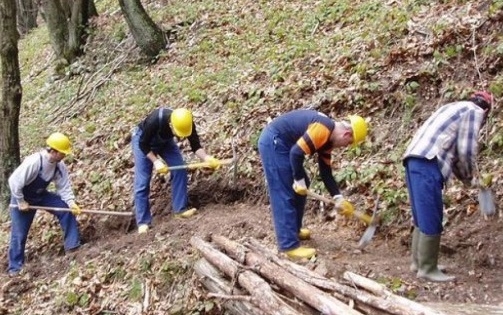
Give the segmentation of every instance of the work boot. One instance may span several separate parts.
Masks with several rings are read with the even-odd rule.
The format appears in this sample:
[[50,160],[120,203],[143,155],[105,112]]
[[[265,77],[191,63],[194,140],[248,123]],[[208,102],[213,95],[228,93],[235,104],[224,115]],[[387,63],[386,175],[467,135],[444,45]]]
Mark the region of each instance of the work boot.
[[418,261],[418,266],[417,277],[422,278],[429,281],[438,282],[445,282],[452,281],[456,278],[453,276],[449,276],[443,273],[438,267],[438,260],[440,247],[440,243],[441,235],[427,235],[421,232],[420,231],[419,237],[417,253]]
[[[417,272],[418,270],[418,245],[420,237],[420,231],[418,227],[414,227],[413,234],[412,233],[411,253],[412,263],[411,261],[410,270],[412,272]],[[440,271],[444,271],[448,268],[444,265],[438,265],[437,267]]]
[[412,232],[411,252],[411,257],[412,261],[410,267],[410,271],[415,272],[417,272],[418,268],[418,251],[417,253],[418,248],[418,244],[420,236],[420,231],[418,227],[414,227],[413,234]]
[[8,272],[8,276],[11,277],[17,277],[21,275],[21,270],[9,270]]
[[188,210],[185,210],[185,211],[175,214],[176,219],[177,218],[189,218],[196,214],[197,210],[196,208],[192,208]]
[[299,247],[297,248],[292,250],[286,251],[287,256],[290,258],[298,258],[296,259],[304,258],[309,259],[315,255],[316,253],[316,249],[312,248],[304,247]]
[[305,228],[301,228],[299,232],[298,236],[300,240],[309,240],[311,237],[311,233],[309,229]]
[[141,234],[147,233],[149,229],[149,226],[146,224],[140,224],[138,227],[138,233]]

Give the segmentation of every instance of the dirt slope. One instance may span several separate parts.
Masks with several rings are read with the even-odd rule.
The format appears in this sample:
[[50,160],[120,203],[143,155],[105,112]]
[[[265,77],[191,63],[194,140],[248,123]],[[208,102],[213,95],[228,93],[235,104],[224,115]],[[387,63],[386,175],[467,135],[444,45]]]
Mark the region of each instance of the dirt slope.
[[[190,267],[198,255],[189,245],[190,236],[197,235],[205,238],[211,235],[222,235],[240,241],[252,236],[275,250],[275,242],[268,205],[260,200],[255,203],[239,201],[217,202],[234,198],[231,194],[216,196],[203,187],[194,187],[191,191],[192,199],[198,200],[200,214],[189,220],[174,219],[169,212],[169,200],[159,201],[155,206],[154,228],[150,234],[138,236],[127,220],[116,221],[116,226],[110,230],[110,221],[94,225],[95,229],[83,230],[88,242],[81,250],[64,256],[58,244],[53,244],[45,251],[30,252],[24,276],[17,278],[11,278],[1,274],[2,292],[1,300],[4,310],[15,309],[22,313],[29,311],[39,314],[52,314],[56,312],[91,313],[96,314],[104,310],[127,314],[135,313],[139,306],[131,301],[131,291],[126,289],[123,282],[136,281],[126,275],[135,274],[146,285],[151,285],[153,297],[149,305],[150,309],[180,310],[181,314],[197,307],[205,298]],[[327,222],[319,215],[317,202],[310,201],[304,224],[313,231],[313,238],[304,244],[318,248],[319,254],[315,262],[309,262],[309,268],[321,270],[328,276],[336,278],[345,270],[350,270],[384,283],[398,293],[421,302],[438,302],[487,304],[503,306],[503,298],[501,294],[503,270],[503,252],[499,245],[503,240],[501,229],[501,219],[486,221],[476,213],[466,216],[453,218],[443,240],[442,253],[442,262],[448,266],[448,271],[457,276],[456,282],[445,284],[426,283],[417,279],[408,271],[410,231],[404,226],[391,227],[379,231],[371,245],[362,251],[357,249],[356,245],[365,227],[359,223],[341,218]],[[45,302],[40,305],[23,306],[16,304],[34,292],[45,295]],[[69,306],[73,295],[67,292],[76,292],[81,296],[85,293],[94,302],[86,307]],[[39,285],[50,286],[54,281],[66,285],[59,299]],[[84,270],[93,265],[96,269],[96,275]],[[230,193],[235,192],[231,186],[224,185]],[[177,294],[173,294],[173,288],[177,288]],[[117,270],[124,267],[124,273]],[[104,299],[108,295],[114,299]],[[169,296],[167,301],[163,296]]]

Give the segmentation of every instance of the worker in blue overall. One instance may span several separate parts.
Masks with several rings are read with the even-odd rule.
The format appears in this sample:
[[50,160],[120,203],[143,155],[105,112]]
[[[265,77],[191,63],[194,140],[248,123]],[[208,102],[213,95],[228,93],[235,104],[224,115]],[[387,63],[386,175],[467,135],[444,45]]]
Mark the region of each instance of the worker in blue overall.
[[[182,108],[173,109],[167,108],[158,108],[149,114],[133,131],[132,144],[135,163],[134,172],[134,198],[136,221],[138,228],[138,233],[142,234],[148,231],[152,222],[149,199],[151,178],[153,167],[158,174],[167,174],[170,166],[184,165],[185,163],[175,138],[182,139],[187,138],[193,151],[197,157],[206,162],[213,168],[218,168],[221,164],[219,160],[207,154],[201,145],[192,114],[188,109]],[[189,218],[196,214],[196,208],[188,208],[188,174],[186,169],[179,169],[171,172],[170,177],[172,196],[172,207],[177,218]]]
[[312,155],[318,152],[318,162],[321,178],[330,194],[336,202],[336,206],[352,214],[353,205],[343,197],[332,174],[331,163],[331,152],[334,148],[360,144],[365,140],[367,133],[367,124],[362,117],[355,115],[349,116],[347,121],[335,121],[322,113],[314,110],[294,110],[278,117],[271,121],[261,133],[258,144],[262,162],[265,173],[277,242],[280,251],[285,252],[289,258],[310,258],[316,254],[316,249],[300,246],[300,240],[309,239],[311,234],[309,230],[302,227],[307,191],[310,182],[303,166],[305,155]]
[[[67,168],[63,161],[64,157],[71,153],[71,144],[69,138],[61,133],[53,133],[46,140],[47,148],[25,158],[21,164],[11,175],[8,180],[11,193],[11,207],[10,211],[11,225],[10,243],[8,254],[8,273],[13,276],[19,273],[25,261],[24,252],[28,234],[38,207],[70,208],[68,212],[60,211],[48,211],[58,219],[64,234],[64,247],[66,251],[72,251],[80,247],[80,238],[78,224],[75,216],[81,213],[81,208],[76,204]],[[50,192],[46,189],[52,181],[55,185],[56,193]]]
[[412,212],[414,228],[412,235],[411,250],[412,262],[409,270],[416,272],[417,277],[428,281],[441,282],[453,281],[455,277],[444,273],[443,268],[438,263],[441,235],[443,231],[443,208],[442,191],[447,182],[453,175],[469,187],[473,186],[474,174],[478,149],[478,140],[479,132],[486,120],[492,105],[492,95],[485,91],[480,91],[473,94],[468,100],[450,103],[442,106],[433,113],[424,123],[416,133],[407,148],[403,158],[406,180]]

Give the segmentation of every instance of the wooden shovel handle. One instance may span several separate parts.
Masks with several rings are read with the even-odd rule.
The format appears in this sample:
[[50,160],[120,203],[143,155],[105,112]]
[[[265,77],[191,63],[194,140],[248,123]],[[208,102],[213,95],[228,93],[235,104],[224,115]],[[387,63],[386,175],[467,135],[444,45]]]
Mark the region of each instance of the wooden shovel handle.
[[[106,211],[102,210],[96,210],[82,209],[80,213],[98,214],[107,215],[130,216],[134,214],[131,212]],[[71,212],[70,208],[48,207],[42,206],[30,205],[29,208],[32,209],[36,209],[54,211]],[[18,208],[18,205],[12,204],[9,205],[10,208]]]
[[[309,190],[307,190],[307,195],[315,199],[328,203],[335,205],[337,204],[335,200],[326,197],[318,194]],[[354,211],[351,215],[364,222],[368,225],[370,225],[372,221],[372,217],[367,214],[363,213],[359,211]],[[339,208],[336,210],[341,211]]]
[[[200,162],[198,163],[193,163],[181,165],[174,166],[168,167],[169,172],[170,171],[184,169],[193,169],[205,167],[211,167],[211,163],[207,162]],[[230,164],[234,162],[234,159],[230,158],[232,159],[229,159],[219,160],[219,164],[221,165],[225,165]]]

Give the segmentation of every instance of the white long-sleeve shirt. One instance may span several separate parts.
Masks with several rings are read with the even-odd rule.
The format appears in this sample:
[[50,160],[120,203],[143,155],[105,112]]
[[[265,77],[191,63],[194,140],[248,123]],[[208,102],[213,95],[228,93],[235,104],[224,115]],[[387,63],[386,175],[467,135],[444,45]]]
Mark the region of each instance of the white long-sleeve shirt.
[[[67,168],[63,161],[51,163],[49,160],[49,156],[47,150],[43,150],[25,158],[21,164],[11,175],[8,180],[12,196],[19,202],[24,201],[23,188],[33,182],[37,177],[40,171],[41,161],[42,163],[42,168],[41,177],[46,181],[53,181],[55,185],[57,194],[69,205],[73,203],[75,198],[72,190]],[[57,166],[58,171],[55,170]]]

